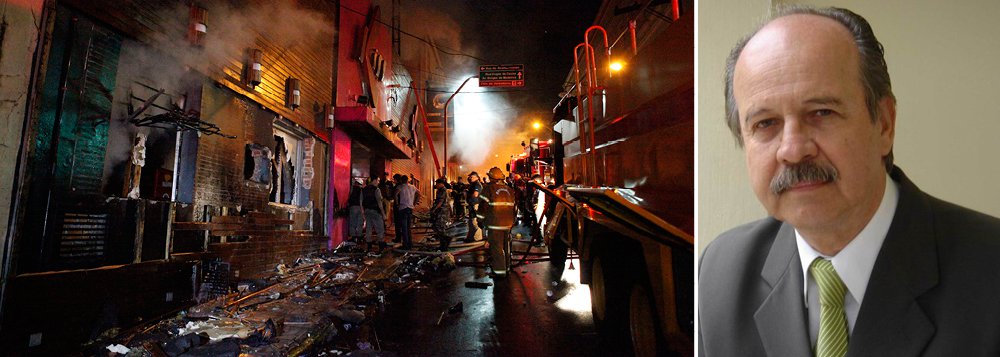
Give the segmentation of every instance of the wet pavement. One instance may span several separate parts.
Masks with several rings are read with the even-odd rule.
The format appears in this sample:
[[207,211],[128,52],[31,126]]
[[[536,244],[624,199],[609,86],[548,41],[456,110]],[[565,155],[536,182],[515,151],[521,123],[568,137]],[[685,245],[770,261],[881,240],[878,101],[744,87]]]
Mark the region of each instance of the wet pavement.
[[[410,290],[394,298],[381,309],[374,324],[383,351],[395,351],[402,356],[583,356],[600,355],[597,336],[593,326],[588,285],[579,285],[579,270],[564,270],[562,283],[555,288],[547,281],[549,262],[537,262],[514,268],[510,277],[495,280],[487,276],[487,269],[479,267],[461,266],[445,276],[434,279],[424,287]],[[458,257],[461,265],[471,259],[483,259],[484,251]],[[471,281],[494,283],[485,289],[466,287],[465,283]],[[447,312],[458,303],[462,304],[462,312]]]

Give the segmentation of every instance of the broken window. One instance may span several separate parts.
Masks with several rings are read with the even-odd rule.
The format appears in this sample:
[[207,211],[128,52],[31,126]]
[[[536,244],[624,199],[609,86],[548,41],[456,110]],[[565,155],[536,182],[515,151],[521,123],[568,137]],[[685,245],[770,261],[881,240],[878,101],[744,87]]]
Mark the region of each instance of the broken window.
[[271,151],[268,147],[257,144],[247,144],[245,149],[244,172],[245,179],[258,183],[269,184],[271,181],[271,161],[273,158]]
[[271,202],[286,204],[303,207],[308,205],[310,200],[310,193],[315,175],[315,170],[312,165],[316,140],[300,129],[291,124],[280,120],[274,126],[274,144],[270,170],[270,180],[271,184],[270,197]]

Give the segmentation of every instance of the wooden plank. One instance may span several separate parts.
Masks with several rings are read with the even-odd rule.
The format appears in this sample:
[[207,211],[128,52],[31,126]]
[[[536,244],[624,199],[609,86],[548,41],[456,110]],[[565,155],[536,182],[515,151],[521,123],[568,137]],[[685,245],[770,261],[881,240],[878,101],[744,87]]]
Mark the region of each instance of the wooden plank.
[[212,223],[245,223],[245,217],[239,216],[216,216],[212,218]]
[[146,206],[143,201],[136,202],[136,224],[134,240],[134,253],[132,263],[138,263],[142,261],[142,252],[145,223]]
[[214,230],[236,230],[244,228],[246,225],[238,223],[216,223],[214,222],[209,224],[209,229]]
[[173,222],[173,229],[177,231],[190,231],[207,230],[212,223],[206,222]]
[[269,237],[275,235],[275,231],[271,230],[242,230],[238,231],[237,230],[235,235],[248,236]]
[[269,218],[260,217],[256,218],[252,218],[248,223],[250,224],[261,225],[273,225],[274,218]]

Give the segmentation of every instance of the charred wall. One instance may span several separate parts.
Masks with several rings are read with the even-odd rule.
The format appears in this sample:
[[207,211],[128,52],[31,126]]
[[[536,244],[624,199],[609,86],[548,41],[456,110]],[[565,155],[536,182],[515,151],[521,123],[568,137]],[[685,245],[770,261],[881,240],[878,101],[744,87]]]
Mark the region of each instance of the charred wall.
[[292,230],[313,230],[314,234],[307,237],[292,235],[290,231],[276,231],[274,235],[252,236],[241,242],[212,242],[208,248],[209,255],[230,263],[240,276],[251,277],[272,269],[280,262],[292,262],[298,256],[324,248],[325,244],[321,224],[312,223],[311,218],[323,217],[325,210],[321,209],[325,196],[322,188],[325,180],[325,144],[316,143],[313,163],[316,174],[310,196],[312,206],[300,207],[269,202],[270,184],[258,183],[246,179],[244,170],[245,148],[246,144],[256,144],[272,148],[276,146],[273,134],[274,121],[278,115],[263,109],[258,104],[234,95],[229,89],[206,86],[204,91],[202,113],[203,117],[217,125],[225,132],[238,138],[232,139],[216,136],[208,136],[200,138],[193,217],[197,221],[205,220],[205,210],[225,207],[238,211],[250,211],[271,212],[277,217],[288,217],[295,221]]
[[[32,9],[7,9],[16,23],[6,33],[4,43],[2,96],[41,96],[30,114],[24,142],[30,143],[24,185],[31,186],[18,196],[24,202],[42,202],[33,209],[19,207],[18,251],[10,253],[16,270],[7,271],[0,329],[0,350],[55,355],[71,349],[111,328],[123,329],[192,301],[198,280],[197,261],[218,257],[230,262],[241,277],[252,277],[299,256],[326,247],[324,232],[329,136],[324,124],[333,96],[333,3],[324,1],[278,2],[206,1],[209,33],[200,47],[186,41],[190,1],[91,0],[45,1],[47,8],[68,10],[84,20],[67,20],[61,25],[85,23],[93,38],[112,41],[103,72],[83,79],[104,80],[88,98],[100,100],[101,115],[75,112],[73,122],[64,120],[69,112],[48,113],[64,91],[57,68],[66,67],[71,75],[89,70],[61,64],[73,51],[84,53],[87,38],[53,38],[55,17],[38,15],[42,2],[29,2]],[[169,128],[139,128],[126,120],[144,101],[162,88],[165,94],[154,102],[158,106],[138,118],[180,110],[216,127],[224,135],[187,135],[195,144],[191,153],[190,204],[182,205],[179,219],[202,221],[207,208],[233,207],[233,214],[264,213],[293,223],[261,234],[242,233],[236,242],[214,238],[206,248],[180,258],[169,253],[167,235],[171,211],[169,197],[143,195],[141,200],[124,199],[122,178],[136,132],[148,134],[148,170],[169,170],[174,166],[176,131]],[[301,137],[315,141],[309,163],[314,177],[304,205],[274,204],[269,196],[272,184],[246,180],[246,147],[250,144],[274,148],[275,121],[287,122]],[[86,244],[102,245],[107,260],[94,259],[84,264],[55,264],[49,259],[63,259],[61,244],[70,240],[60,234],[69,223],[31,228],[31,217],[48,217],[55,206],[45,204],[47,195],[57,198],[62,215],[86,213],[101,218],[101,233]],[[26,76],[6,70],[11,61],[26,70],[32,46],[24,53],[7,52],[8,47],[39,39],[47,39],[33,74],[37,88],[33,94]],[[53,188],[49,174],[64,161],[87,168],[86,188],[70,173],[69,186]],[[242,76],[248,47],[262,50],[262,83],[250,87]],[[287,106],[285,84],[290,76],[301,82],[300,107]],[[65,140],[69,123],[79,123],[71,145],[55,144]],[[5,121],[10,135],[21,136],[16,118]],[[14,117],[25,114],[3,102],[3,114]],[[19,31],[20,27],[41,28],[42,34]],[[66,31],[80,35],[80,25]],[[146,224],[144,236],[135,225]],[[192,77],[198,90],[189,91]],[[143,191],[155,186],[146,180]],[[2,150],[0,157],[16,155]],[[92,104],[81,99],[82,108]]]
[[[185,39],[189,16],[188,1],[155,0],[151,1],[129,0],[120,1],[108,0],[85,1],[81,0],[68,0],[65,4],[91,15],[119,31],[126,33],[161,50],[188,66],[219,82],[224,86],[315,133],[323,142],[327,140],[323,114],[330,107],[333,93],[333,38],[336,32],[333,19],[335,3],[316,0],[291,2],[251,1],[196,1],[192,3],[207,10],[207,30],[202,47],[192,47]],[[254,87],[247,85],[243,79],[246,51],[254,48],[262,50],[262,79],[260,84]],[[301,81],[301,106],[295,110],[285,105],[285,82],[291,76]]]
[[[203,96],[202,118],[219,126],[224,133],[237,136],[235,140],[217,136],[203,136],[199,141],[199,150],[194,201],[196,207],[207,205],[237,207],[260,211],[266,209],[268,201],[268,185],[252,182],[244,179],[244,144],[249,143],[256,143],[270,147],[274,147],[274,138],[269,134],[259,133],[255,127],[271,128],[274,115],[263,110],[250,101],[233,96],[230,92],[210,86],[204,89]],[[202,219],[202,213],[196,210],[195,219]]]
[[[148,46],[147,52],[133,51],[131,57],[146,84],[167,89],[183,87],[181,81],[190,70],[205,77],[198,109],[202,120],[217,125],[223,134],[237,136],[233,139],[208,135],[197,138],[191,219],[203,220],[207,209],[226,207],[246,211],[273,211],[295,219],[294,229],[309,229],[322,235],[326,201],[325,188],[328,133],[325,128],[325,114],[329,111],[333,87],[334,22],[335,4],[324,1],[271,2],[267,1],[112,1],[108,0],[90,1],[69,0],[60,3],[80,11]],[[274,148],[273,127],[276,120],[288,121],[307,136],[317,139],[311,164],[314,173],[313,186],[307,195],[311,204],[297,207],[271,204],[268,195],[271,185],[245,180],[245,146],[251,144]],[[207,9],[207,32],[201,46],[192,46],[185,37],[191,4]],[[261,50],[261,82],[255,86],[248,83],[244,75],[249,64],[246,57],[248,48]],[[300,105],[294,108],[286,103],[286,81],[290,77],[301,82]],[[149,61],[163,61],[175,64],[150,66]]]

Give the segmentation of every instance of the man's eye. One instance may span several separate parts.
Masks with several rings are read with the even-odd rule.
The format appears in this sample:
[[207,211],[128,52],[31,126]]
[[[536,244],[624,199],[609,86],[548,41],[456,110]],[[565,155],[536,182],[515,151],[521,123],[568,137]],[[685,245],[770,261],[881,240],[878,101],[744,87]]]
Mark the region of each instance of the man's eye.
[[774,125],[776,120],[772,119],[765,119],[763,120],[757,121],[753,126],[754,131],[755,130],[764,129]]
[[827,109],[819,109],[814,112],[815,116],[823,117],[828,116],[833,114],[835,113],[831,110]]

